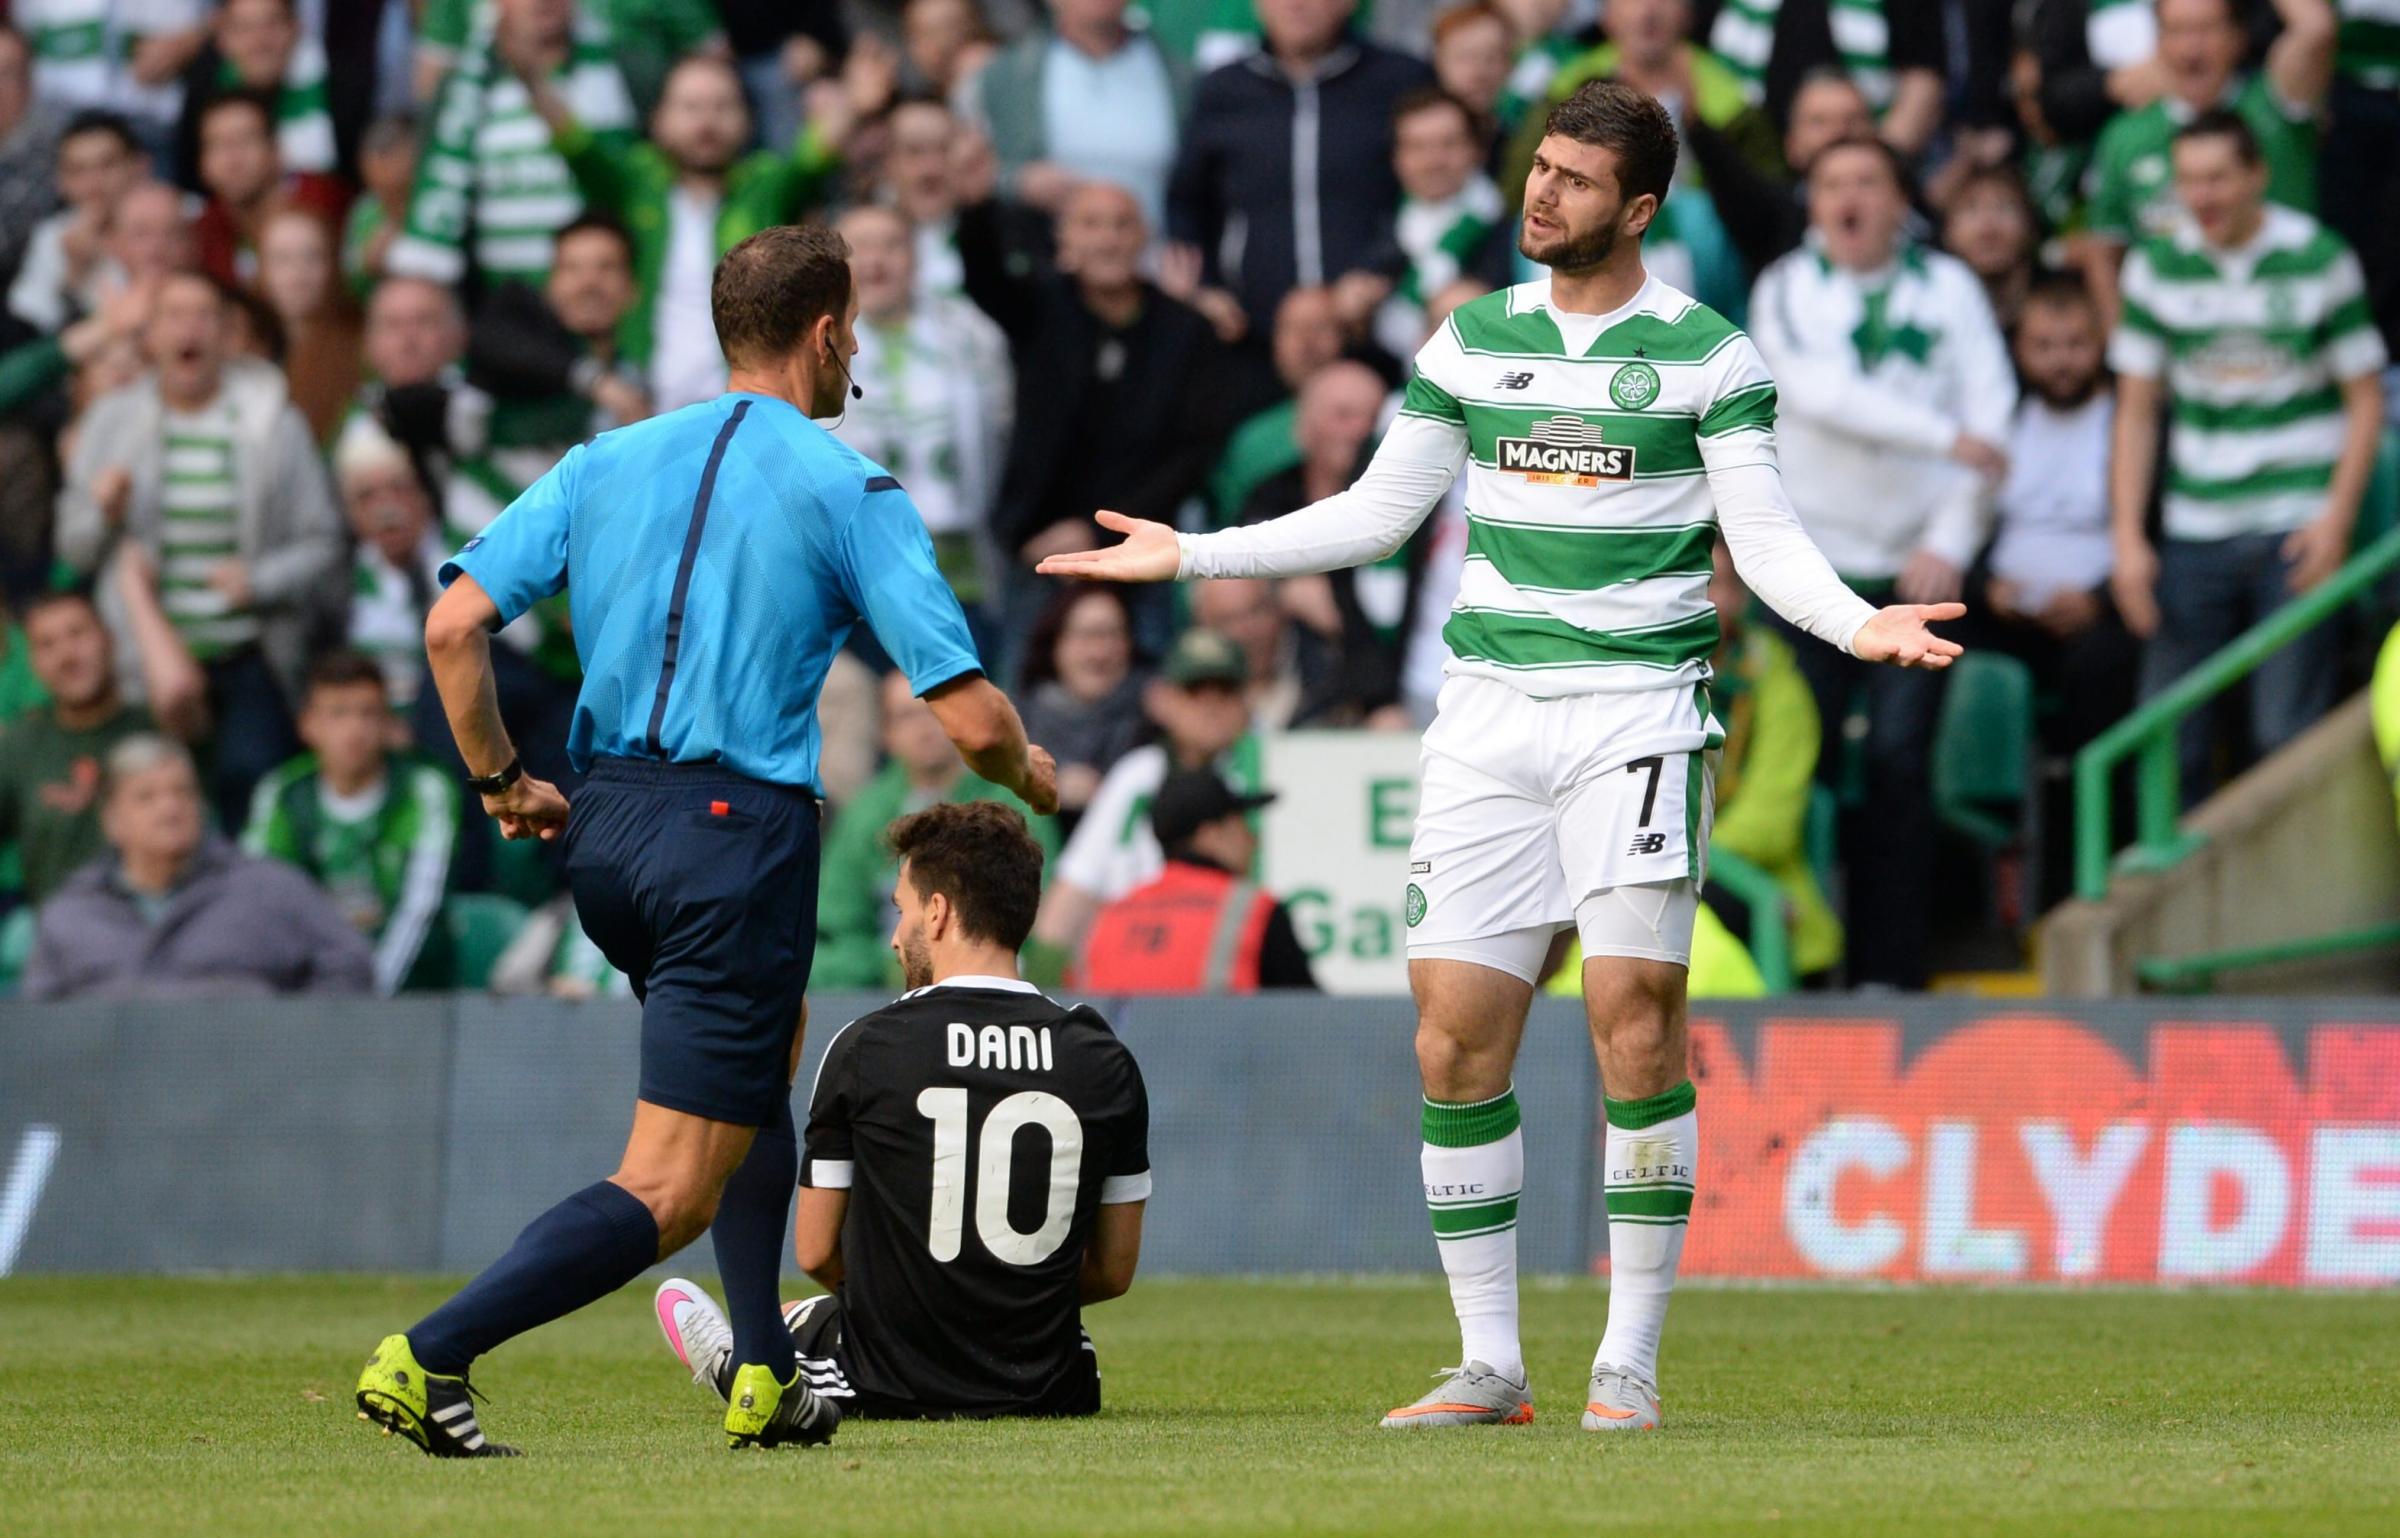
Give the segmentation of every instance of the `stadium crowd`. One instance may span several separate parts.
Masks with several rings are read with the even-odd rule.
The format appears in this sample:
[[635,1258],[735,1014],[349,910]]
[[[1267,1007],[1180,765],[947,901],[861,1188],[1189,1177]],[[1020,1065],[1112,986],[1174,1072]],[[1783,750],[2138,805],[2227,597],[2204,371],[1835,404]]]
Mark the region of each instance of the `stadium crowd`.
[[[7,0],[0,4],[0,842],[28,996],[495,986],[580,995],[621,986],[579,932],[545,849],[496,841],[462,786],[419,641],[441,562],[580,439],[722,389],[708,294],[715,259],[763,226],[830,219],[853,248],[862,397],[831,427],[908,487],[999,680],[1061,765],[1036,968],[1066,969],[1111,907],[1169,872],[1148,808],[1171,802],[1177,871],[1243,861],[1261,729],[1412,730],[1430,716],[1468,528],[1456,491],[1387,564],[1318,578],[1128,590],[1059,586],[1033,564],[1096,541],[1095,508],[1203,527],[1276,516],[1347,485],[1395,409],[1411,354],[1459,303],[1537,273],[1515,253],[1513,213],[1547,105],[1594,76],[1623,77],[1673,108],[1686,152],[1645,252],[1652,271],[1749,328],[1779,381],[1783,475],[1809,532],[1862,593],[1971,603],[1966,640],[2031,670],[2044,752],[2059,759],[2347,556],[2385,426],[2385,340],[2400,323],[2400,0],[1156,0],[480,0]],[[1718,840],[1784,888],[1804,974],[1918,987],[1946,892],[1990,878],[1940,835],[1932,770],[1945,675],[1857,666],[1751,608],[1720,561]],[[825,689],[826,847],[817,986],[889,986],[890,819],[938,801],[992,797],[862,634]],[[579,673],[562,602],[512,624],[497,648],[503,711],[535,774],[572,786],[563,751]],[[2240,732],[2190,732],[2186,790],[2294,736],[2330,705],[2347,657],[2331,625],[2269,664]],[[1269,901],[1245,985],[1306,982],[1289,919]]]

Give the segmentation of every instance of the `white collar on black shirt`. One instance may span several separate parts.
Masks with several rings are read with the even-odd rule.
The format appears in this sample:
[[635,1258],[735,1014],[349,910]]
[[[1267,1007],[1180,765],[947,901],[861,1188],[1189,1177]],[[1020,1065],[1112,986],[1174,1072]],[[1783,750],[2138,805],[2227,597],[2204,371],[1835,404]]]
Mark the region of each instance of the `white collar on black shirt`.
[[1028,981],[990,976],[966,974],[943,979],[904,994],[903,999],[913,999],[938,989],[955,988],[980,988],[1039,995],[1041,991],[1036,985]]

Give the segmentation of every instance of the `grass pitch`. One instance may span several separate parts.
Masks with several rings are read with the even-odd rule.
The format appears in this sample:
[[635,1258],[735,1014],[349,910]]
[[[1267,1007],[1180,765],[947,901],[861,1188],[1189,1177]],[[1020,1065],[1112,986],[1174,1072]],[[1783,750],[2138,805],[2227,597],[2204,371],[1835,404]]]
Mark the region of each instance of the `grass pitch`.
[[1575,1428],[1606,1294],[1584,1283],[1530,1289],[1526,1318],[1539,1420],[1532,1427],[1407,1434],[1379,1431],[1378,1412],[1418,1393],[1456,1345],[1438,1284],[1153,1281],[1092,1314],[1110,1409],[1092,1423],[847,1424],[831,1449],[733,1455],[720,1446],[715,1403],[689,1384],[657,1339],[645,1284],[501,1350],[479,1370],[486,1429],[528,1451],[516,1462],[437,1463],[356,1421],[349,1391],[367,1348],[441,1299],[447,1287],[426,1279],[274,1278],[249,1280],[22,1279],[0,1283],[0,1533],[642,1534],[1252,1534],[1957,1534],[2391,1534],[2400,1531],[2400,1306],[2384,1296],[1687,1290],[1667,1332],[1665,1431],[1604,1439]]

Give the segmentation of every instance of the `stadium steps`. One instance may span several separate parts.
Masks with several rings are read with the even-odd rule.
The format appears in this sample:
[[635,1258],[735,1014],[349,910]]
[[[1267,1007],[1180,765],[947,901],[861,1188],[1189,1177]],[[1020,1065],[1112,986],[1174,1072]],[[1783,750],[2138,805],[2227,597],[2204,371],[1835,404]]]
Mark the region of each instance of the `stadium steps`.
[[[2068,901],[2047,915],[2040,935],[2044,991],[2058,997],[2100,997],[2140,992],[2136,969],[2145,959],[2187,957],[2364,930],[2400,915],[2400,826],[2396,826],[2393,792],[2373,745],[2367,694],[2360,692],[2292,743],[2225,787],[2185,818],[2182,828],[2202,841],[2191,854],[2162,872],[2118,872],[2103,899]],[[2226,972],[2216,982],[2221,991],[2251,993],[2389,993],[2400,988],[2400,947],[2380,947]]]

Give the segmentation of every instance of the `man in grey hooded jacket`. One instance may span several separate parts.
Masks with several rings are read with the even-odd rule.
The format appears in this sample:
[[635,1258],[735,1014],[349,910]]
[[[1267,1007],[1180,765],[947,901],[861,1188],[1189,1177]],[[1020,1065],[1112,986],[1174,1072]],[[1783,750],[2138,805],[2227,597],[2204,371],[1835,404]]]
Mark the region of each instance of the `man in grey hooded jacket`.
[[373,985],[373,953],[324,892],[290,866],[245,855],[205,830],[197,777],[189,753],[170,739],[144,732],[124,739],[107,755],[101,821],[111,851],[77,871],[41,907],[22,992],[29,1000],[240,997],[293,993],[368,993]]

